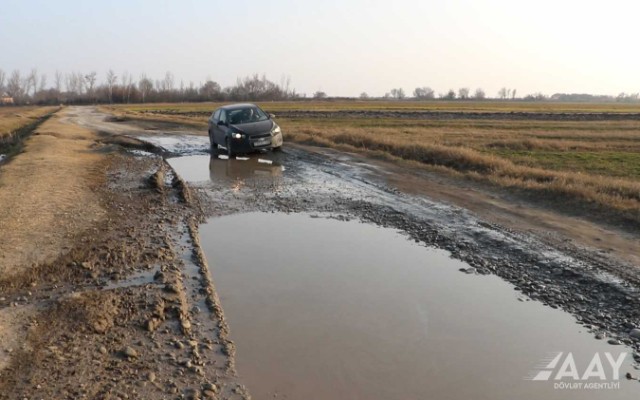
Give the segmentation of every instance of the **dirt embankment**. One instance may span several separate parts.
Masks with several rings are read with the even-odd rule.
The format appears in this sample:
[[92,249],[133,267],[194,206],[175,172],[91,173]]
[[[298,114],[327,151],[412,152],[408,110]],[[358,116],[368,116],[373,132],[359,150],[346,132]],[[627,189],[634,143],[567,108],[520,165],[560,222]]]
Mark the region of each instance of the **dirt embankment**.
[[38,264],[54,259],[71,246],[74,236],[87,231],[105,216],[93,188],[102,184],[106,157],[92,150],[96,137],[91,131],[63,122],[69,111],[65,110],[40,126],[26,142],[24,152],[2,168],[0,175],[0,205],[0,224],[3,228],[0,237],[0,275],[5,276],[22,272],[31,265]]
[[120,146],[132,144],[115,133],[102,132],[98,134],[81,127],[90,108],[73,108],[64,110],[38,129],[26,142],[24,150],[0,169],[0,203],[5,207],[0,214],[2,228],[0,270],[0,399],[33,398],[61,399],[219,398],[241,399],[246,397],[246,389],[235,381],[233,365],[233,343],[226,338],[226,328],[204,266],[197,264],[197,253],[189,234],[189,223],[200,216],[197,205],[160,157],[133,157]]

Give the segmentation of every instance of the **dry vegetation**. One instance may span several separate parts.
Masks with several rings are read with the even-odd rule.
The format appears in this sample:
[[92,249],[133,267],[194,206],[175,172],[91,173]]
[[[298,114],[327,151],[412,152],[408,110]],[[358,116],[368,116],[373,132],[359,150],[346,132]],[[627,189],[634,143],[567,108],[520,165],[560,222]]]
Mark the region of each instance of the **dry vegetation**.
[[[639,113],[638,105],[614,104],[519,103],[486,102],[482,103],[410,102],[353,102],[339,102],[263,103],[262,107],[273,113],[288,112],[288,118],[278,119],[288,140],[363,151],[390,158],[408,160],[475,179],[518,190],[589,212],[595,209],[611,212],[635,223],[640,222],[640,120],[594,121],[483,120],[462,118],[447,120],[438,120],[355,117],[315,118],[306,114],[296,117],[294,111],[381,110],[504,112],[521,111],[551,113]],[[169,119],[205,126],[206,118],[219,104],[166,104],[128,107],[118,106],[111,110],[134,118]]]
[[58,108],[56,107],[47,107],[26,106],[22,107],[0,107],[0,139],[4,138],[22,127],[30,124],[36,121],[40,118],[52,112]]

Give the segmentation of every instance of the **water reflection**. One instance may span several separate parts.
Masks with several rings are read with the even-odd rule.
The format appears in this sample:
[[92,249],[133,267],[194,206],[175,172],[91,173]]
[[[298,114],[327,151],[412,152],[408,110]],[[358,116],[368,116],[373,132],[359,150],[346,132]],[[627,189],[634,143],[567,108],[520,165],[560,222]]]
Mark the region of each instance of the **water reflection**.
[[167,159],[168,163],[173,167],[177,174],[190,183],[203,183],[209,181],[219,184],[225,184],[230,183],[232,188],[238,190],[247,185],[259,185],[280,186],[285,168],[283,164],[284,155],[280,153],[263,153],[253,154],[242,157],[235,157],[229,158],[223,153],[216,153],[211,155],[194,155]]
[[210,157],[209,164],[209,172],[210,180],[216,182],[226,181],[231,182],[233,190],[238,190],[250,183],[262,184],[266,183],[271,185],[275,184],[279,185],[285,168],[282,164],[282,155],[278,153],[267,153],[263,154],[255,154],[250,156],[233,158],[228,158],[223,155],[214,154]]

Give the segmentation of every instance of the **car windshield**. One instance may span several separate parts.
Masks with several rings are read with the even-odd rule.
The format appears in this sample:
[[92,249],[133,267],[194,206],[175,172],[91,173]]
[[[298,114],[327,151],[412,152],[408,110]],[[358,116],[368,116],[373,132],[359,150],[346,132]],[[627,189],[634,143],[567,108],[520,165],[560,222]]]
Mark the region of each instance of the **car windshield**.
[[229,120],[231,124],[237,125],[256,122],[263,121],[269,118],[266,113],[257,107],[247,107],[245,108],[233,109],[228,112],[229,116]]

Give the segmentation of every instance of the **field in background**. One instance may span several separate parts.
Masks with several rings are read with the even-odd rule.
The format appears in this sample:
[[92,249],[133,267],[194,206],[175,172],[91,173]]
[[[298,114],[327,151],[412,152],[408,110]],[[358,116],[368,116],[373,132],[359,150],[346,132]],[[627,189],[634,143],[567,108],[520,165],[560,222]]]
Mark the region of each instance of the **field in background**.
[[40,118],[56,110],[59,107],[20,106],[22,107],[0,107],[0,139],[8,136],[19,129],[25,126],[35,122]]
[[[372,101],[328,102],[258,103],[266,110],[275,114],[285,133],[285,140],[364,151],[374,155],[410,161],[501,186],[519,190],[589,212],[594,209],[611,211],[629,221],[640,222],[640,122],[637,118],[590,121],[583,121],[570,115],[567,120],[523,119],[511,120],[509,114],[526,112],[547,114],[640,113],[639,105],[611,104],[482,102],[388,102]],[[188,123],[205,129],[208,116],[220,103],[172,104],[114,106],[109,108],[112,112],[131,118],[156,119]],[[411,112],[504,113],[493,118],[468,118],[458,115],[449,119],[423,119]],[[394,116],[385,115],[389,111],[397,112]]]
[[[383,101],[335,100],[337,101],[307,101],[285,102],[254,102],[264,109],[274,113],[281,111],[377,111],[399,110],[404,111],[446,111],[485,112],[530,112],[553,113],[591,113],[595,112],[618,113],[640,113],[640,105],[627,103],[561,103],[539,102],[470,101]],[[114,105],[110,108],[137,112],[186,113],[210,113],[216,108],[227,103],[213,103],[162,103],[158,104]]]

